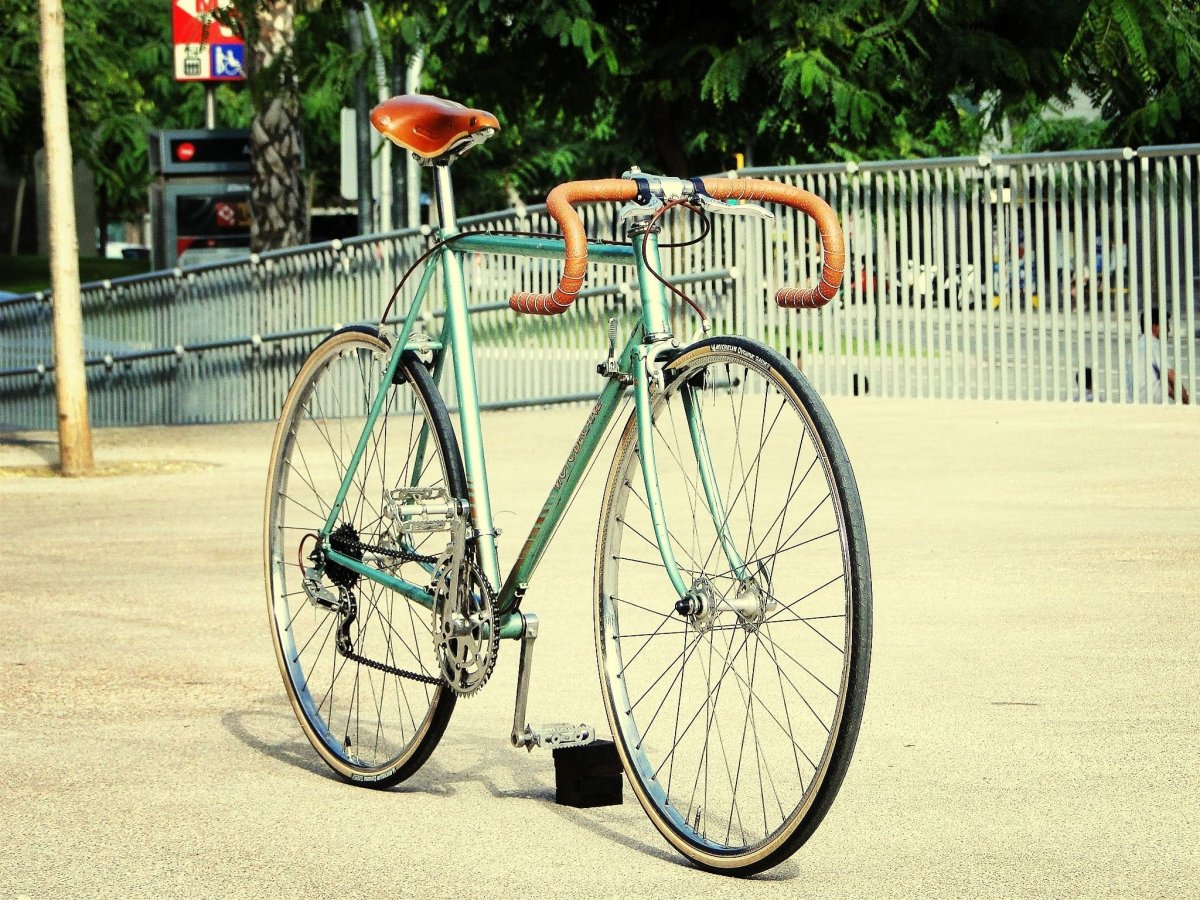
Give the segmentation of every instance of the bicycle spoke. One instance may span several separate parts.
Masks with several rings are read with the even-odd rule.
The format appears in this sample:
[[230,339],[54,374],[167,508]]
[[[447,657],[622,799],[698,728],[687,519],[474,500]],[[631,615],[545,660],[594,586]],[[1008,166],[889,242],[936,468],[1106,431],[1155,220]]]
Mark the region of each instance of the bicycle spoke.
[[751,855],[775,836],[796,833],[822,777],[842,707],[850,640],[848,612],[854,597],[837,587],[848,583],[846,536],[831,475],[831,453],[795,393],[803,388],[775,375],[771,365],[745,362],[752,352],[731,351],[722,344],[705,352],[686,351],[674,364],[674,377],[655,402],[653,417],[665,535],[693,589],[678,609],[666,607],[666,578],[646,497],[633,478],[641,464],[631,430],[614,474],[602,538],[599,602],[620,624],[600,633],[608,702],[623,711],[613,719],[635,764],[627,772],[644,787],[639,797],[660,823],[691,843]]
[[[296,552],[304,534],[322,531],[334,498],[345,484],[344,498],[335,527],[347,527],[345,553],[397,577],[408,571],[418,583],[430,568],[417,561],[389,556],[386,551],[360,551],[352,543],[422,553],[436,535],[418,532],[412,539],[399,532],[389,514],[390,492],[395,486],[430,488],[447,486],[448,424],[430,425],[437,399],[427,375],[412,372],[402,382],[383,384],[391,351],[376,338],[355,332],[337,335],[315,352],[326,358],[308,367],[305,382],[292,388],[281,433],[287,436],[272,467],[268,557],[278,640],[288,649],[280,667],[309,738],[324,746],[323,755],[340,774],[383,784],[407,777],[441,735],[454,699],[435,685],[398,676],[400,670],[434,677],[434,644],[426,610],[379,584],[331,563],[317,569],[320,591],[345,603],[353,593],[357,613],[349,624],[346,611],[325,610],[294,586],[305,577],[303,560],[297,565]],[[427,451],[420,467],[412,464],[423,427],[428,433]],[[337,649],[339,628],[348,627],[350,653]],[[368,428],[371,407],[383,389],[379,412]],[[363,449],[349,472],[359,442]],[[433,399],[417,403],[418,395]]]

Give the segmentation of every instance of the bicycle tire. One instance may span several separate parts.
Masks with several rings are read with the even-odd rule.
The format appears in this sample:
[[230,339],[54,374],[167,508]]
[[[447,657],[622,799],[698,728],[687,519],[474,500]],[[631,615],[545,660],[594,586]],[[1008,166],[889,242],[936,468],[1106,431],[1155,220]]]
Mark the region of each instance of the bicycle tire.
[[[871,648],[871,587],[869,555],[860,498],[845,449],[827,410],[804,376],[778,352],[742,337],[705,338],[681,352],[665,369],[665,387],[653,397],[655,456],[670,542],[685,578],[705,601],[676,611],[678,595],[667,578],[644,497],[635,414],[630,416],[617,447],[603,498],[597,541],[594,620],[597,660],[610,727],[629,782],[651,821],[673,847],[702,868],[735,876],[760,872],[790,857],[812,834],[832,804],[853,754],[865,703]],[[730,556],[704,492],[697,447],[688,428],[685,394],[698,413],[724,513],[720,519],[734,549]]]
[[[320,584],[330,595],[347,596],[338,589],[350,582],[357,613],[347,631],[354,654],[391,669],[414,673],[438,683],[425,683],[348,657],[338,651],[336,633],[343,616],[308,599],[302,585],[304,556],[313,546],[311,538],[323,525],[392,350],[376,328],[350,325],[328,337],[312,351],[296,376],[284,402],[272,451],[265,508],[264,559],[272,639],[288,698],[307,738],[327,765],[346,781],[383,788],[410,777],[429,757],[443,735],[457,697],[440,679],[435,658],[431,611],[368,579],[327,565]],[[396,487],[445,487],[452,498],[467,496],[461,455],[445,405],[424,364],[411,351],[405,352],[335,528],[347,553],[418,583],[428,577],[429,559],[444,550],[439,534],[403,536],[389,523],[384,493]],[[427,447],[421,470],[414,479],[416,445]],[[400,552],[425,560],[400,558]]]

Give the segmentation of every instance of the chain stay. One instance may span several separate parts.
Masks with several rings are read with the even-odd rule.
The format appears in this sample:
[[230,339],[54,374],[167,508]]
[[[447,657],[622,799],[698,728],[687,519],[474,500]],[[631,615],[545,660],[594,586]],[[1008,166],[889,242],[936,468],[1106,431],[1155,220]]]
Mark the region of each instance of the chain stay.
[[439,556],[420,554],[402,549],[395,550],[388,548],[367,544],[360,541],[346,541],[346,546],[351,549],[374,553],[381,556],[385,556],[407,562],[416,562],[433,564],[438,562]]
[[[339,653],[348,660],[382,672],[422,683],[441,686],[446,682],[441,678],[392,666],[370,659],[355,652],[346,644],[339,640],[336,645]],[[368,544],[360,541],[346,541],[347,549],[373,553],[407,562],[434,563],[438,562],[438,557],[402,550],[396,550]],[[342,603],[339,614],[343,614],[347,604]],[[345,621],[341,627],[347,627],[350,621]]]

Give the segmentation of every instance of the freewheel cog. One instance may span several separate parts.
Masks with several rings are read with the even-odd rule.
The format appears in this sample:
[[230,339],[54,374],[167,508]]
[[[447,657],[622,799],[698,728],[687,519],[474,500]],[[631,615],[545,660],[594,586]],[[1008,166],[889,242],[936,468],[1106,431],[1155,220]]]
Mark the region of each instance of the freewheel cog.
[[[364,556],[363,547],[359,539],[359,534],[349,522],[343,522],[330,534],[329,545],[332,550],[361,562]],[[334,562],[330,561],[325,564],[325,574],[334,585],[348,589],[355,587],[360,577],[357,573]]]
[[459,581],[458,598],[449,598],[449,578],[438,569],[439,602],[435,605],[433,629],[439,669],[447,685],[459,696],[471,696],[485,685],[495,667],[499,645],[499,630],[494,607],[494,594],[489,583],[473,558],[464,565]]

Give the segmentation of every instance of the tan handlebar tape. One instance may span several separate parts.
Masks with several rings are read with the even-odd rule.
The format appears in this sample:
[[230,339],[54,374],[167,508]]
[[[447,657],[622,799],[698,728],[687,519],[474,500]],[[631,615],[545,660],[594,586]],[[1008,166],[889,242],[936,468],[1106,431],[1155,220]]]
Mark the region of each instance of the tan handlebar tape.
[[820,280],[816,286],[802,289],[783,287],[778,290],[775,298],[778,305],[788,308],[819,308],[832,300],[839,290],[844,272],[845,250],[843,235],[835,212],[824,200],[809,191],[783,183],[752,179],[732,179],[712,178],[703,180],[705,190],[715,199],[723,200],[730,199],[775,202],[791,207],[811,217],[817,224],[822,246],[822,267]]
[[509,300],[510,307],[518,312],[541,315],[553,315],[563,313],[576,298],[584,281],[587,263],[587,240],[581,219],[573,207],[573,203],[599,200],[624,201],[635,199],[638,185],[622,178],[597,180],[565,183],[554,188],[547,197],[547,208],[562,230],[565,243],[565,268],[554,294],[514,293]]
[[[813,218],[817,225],[822,245],[822,267],[820,280],[816,286],[802,289],[782,288],[776,293],[776,301],[780,306],[790,308],[819,308],[835,297],[843,278],[845,251],[843,235],[835,213],[825,201],[804,189],[776,182],[751,179],[703,179],[704,188],[714,199],[776,202],[794,208]],[[587,263],[587,241],[582,222],[572,204],[591,201],[629,201],[638,197],[637,183],[626,178],[563,183],[553,189],[547,199],[547,209],[562,229],[565,245],[565,268],[554,294],[514,293],[508,303],[517,312],[540,315],[555,315],[566,311],[577,297],[585,279]]]

